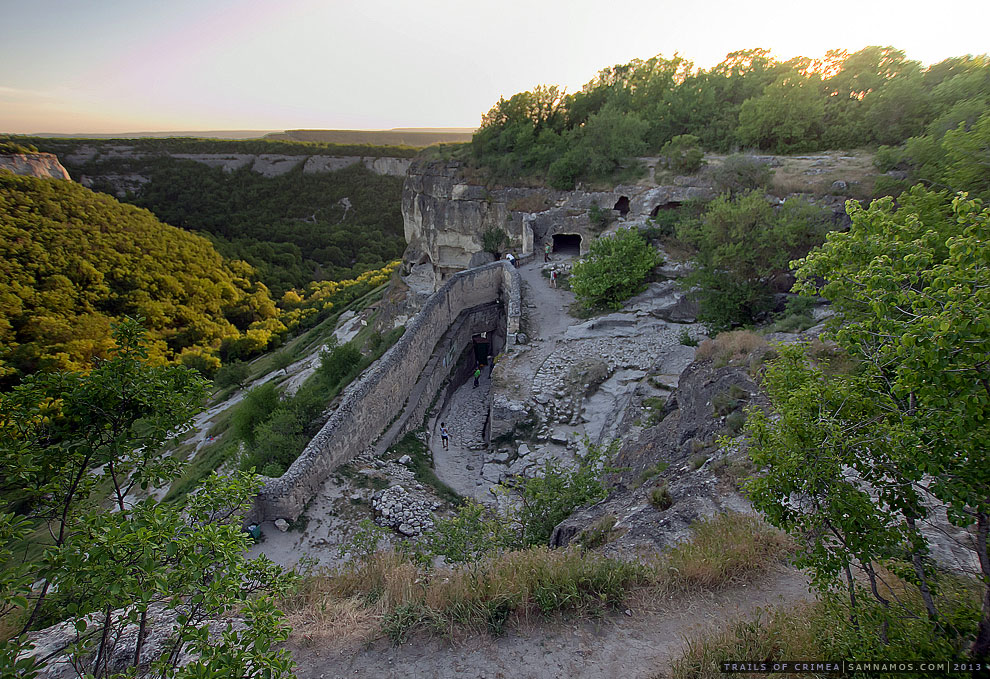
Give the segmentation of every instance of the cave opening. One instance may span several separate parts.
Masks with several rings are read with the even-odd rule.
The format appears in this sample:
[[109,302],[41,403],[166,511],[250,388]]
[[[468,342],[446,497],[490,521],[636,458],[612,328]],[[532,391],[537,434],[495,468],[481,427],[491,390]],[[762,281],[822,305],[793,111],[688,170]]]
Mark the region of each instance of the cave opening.
[[651,212],[650,217],[655,219],[662,211],[670,211],[679,209],[682,204],[678,201],[669,201],[669,202],[655,206]]
[[553,234],[553,252],[559,254],[578,256],[580,255],[581,241],[581,236],[578,234]]
[[620,216],[625,217],[629,213],[630,209],[630,199],[625,196],[621,196],[616,203],[613,209],[619,212]]

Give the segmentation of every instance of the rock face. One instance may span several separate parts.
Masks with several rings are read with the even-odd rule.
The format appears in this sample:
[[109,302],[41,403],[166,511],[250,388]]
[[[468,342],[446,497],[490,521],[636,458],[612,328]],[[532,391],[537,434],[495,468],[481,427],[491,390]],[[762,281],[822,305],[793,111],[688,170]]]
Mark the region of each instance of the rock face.
[[[553,546],[565,546],[606,516],[616,517],[615,539],[604,547],[603,552],[617,556],[632,556],[645,552],[658,552],[690,535],[692,522],[729,510],[749,512],[749,503],[718,476],[714,469],[726,467],[742,454],[738,448],[720,450],[714,442],[723,431],[725,419],[714,410],[713,403],[720,395],[728,393],[745,394],[740,403],[765,403],[745,367],[730,365],[716,368],[712,359],[691,362],[681,375],[676,391],[668,398],[657,425],[644,429],[637,438],[626,439],[613,465],[623,470],[613,478],[610,495],[603,501],[574,513],[555,528],[551,540]],[[667,488],[673,503],[666,509],[651,504],[651,494],[663,485]],[[644,479],[649,469],[661,469],[657,473]]]
[[[612,191],[560,191],[547,188],[506,187],[490,189],[464,179],[461,165],[455,162],[421,159],[410,165],[404,185],[402,206],[405,236],[408,246],[404,259],[404,274],[409,287],[420,294],[436,290],[452,273],[478,264],[491,255],[485,252],[485,234],[501,229],[509,240],[499,248],[500,253],[511,252],[524,257],[542,248],[548,241],[556,247],[566,247],[585,254],[593,240],[605,231],[605,225],[593,222],[589,213],[595,205],[618,226],[642,225],[660,209],[677,206],[685,200],[714,197],[714,192],[704,178],[678,178],[678,184],[657,185],[645,179],[641,184],[616,186]],[[555,241],[555,236],[565,236],[566,240]]]
[[71,180],[68,172],[60,163],[58,159],[54,154],[46,153],[33,153],[31,154],[0,154],[0,169],[9,170],[15,174],[45,178]]
[[[300,167],[305,174],[334,172],[359,163],[376,174],[400,177],[405,175],[412,162],[411,158],[349,156],[229,153],[164,153],[150,152],[125,143],[82,144],[63,157],[72,166],[86,166],[100,169],[93,171],[84,170],[79,173],[79,182],[88,187],[110,188],[118,197],[136,191],[151,179],[141,172],[141,162],[163,156],[200,163],[229,172],[247,168],[266,177],[279,176]],[[104,168],[115,167],[112,171]]]

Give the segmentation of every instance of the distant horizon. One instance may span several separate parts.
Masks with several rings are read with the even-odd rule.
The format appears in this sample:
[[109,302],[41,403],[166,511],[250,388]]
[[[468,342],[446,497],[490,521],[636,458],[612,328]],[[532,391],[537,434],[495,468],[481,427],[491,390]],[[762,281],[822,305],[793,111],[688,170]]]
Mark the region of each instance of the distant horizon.
[[473,134],[477,128],[459,127],[395,127],[391,128],[293,128],[271,129],[225,129],[203,130],[182,130],[166,129],[135,132],[107,132],[103,133],[89,132],[35,132],[25,133],[0,131],[0,134],[15,136],[53,138],[136,138],[159,137],[193,137],[231,139],[250,139],[262,137],[266,135],[294,131],[319,132],[405,132]]

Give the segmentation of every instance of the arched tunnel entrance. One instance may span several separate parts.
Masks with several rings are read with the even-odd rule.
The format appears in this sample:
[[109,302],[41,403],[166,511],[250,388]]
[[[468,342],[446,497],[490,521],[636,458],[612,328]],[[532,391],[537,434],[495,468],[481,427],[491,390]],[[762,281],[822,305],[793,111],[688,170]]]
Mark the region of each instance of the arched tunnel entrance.
[[578,256],[580,255],[581,241],[581,236],[578,234],[553,234],[553,252],[559,254]]
[[630,199],[626,196],[621,196],[618,200],[613,208],[614,210],[619,212],[620,216],[625,217],[629,213],[630,209]]

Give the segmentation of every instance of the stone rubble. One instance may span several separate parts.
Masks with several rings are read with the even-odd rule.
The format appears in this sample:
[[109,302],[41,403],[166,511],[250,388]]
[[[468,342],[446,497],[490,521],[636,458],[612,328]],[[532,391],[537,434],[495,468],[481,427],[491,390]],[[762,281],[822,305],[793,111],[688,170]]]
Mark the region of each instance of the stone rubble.
[[434,527],[433,511],[440,507],[440,503],[430,501],[423,496],[415,495],[401,485],[394,485],[389,488],[375,493],[372,497],[372,505],[375,515],[375,520],[379,525],[394,529],[406,537],[418,536]]

